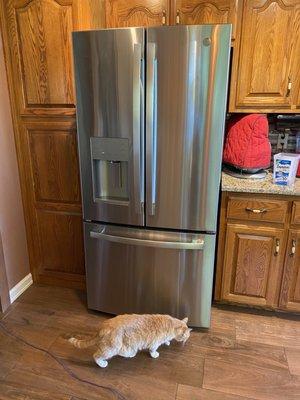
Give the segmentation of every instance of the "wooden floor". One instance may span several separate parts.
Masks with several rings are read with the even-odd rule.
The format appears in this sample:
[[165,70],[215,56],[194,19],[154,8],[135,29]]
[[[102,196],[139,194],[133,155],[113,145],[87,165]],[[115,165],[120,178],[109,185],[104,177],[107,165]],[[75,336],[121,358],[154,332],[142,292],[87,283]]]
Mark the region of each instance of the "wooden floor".
[[65,339],[71,334],[82,334],[91,333],[105,315],[87,311],[84,294],[71,290],[51,287],[35,286],[30,288],[13,304],[8,313],[0,318],[0,399],[7,400],[92,400],[97,399],[176,400],[231,400],[262,399],[279,400],[300,399],[300,322],[296,319],[279,318],[273,315],[258,315],[244,311],[213,307],[211,331],[193,331],[190,339],[185,346],[173,343],[168,347],[161,348],[159,359],[152,359],[145,353],[139,353],[135,359],[116,358],[110,361],[108,368],[100,369],[91,358],[94,349],[79,350],[72,347]]

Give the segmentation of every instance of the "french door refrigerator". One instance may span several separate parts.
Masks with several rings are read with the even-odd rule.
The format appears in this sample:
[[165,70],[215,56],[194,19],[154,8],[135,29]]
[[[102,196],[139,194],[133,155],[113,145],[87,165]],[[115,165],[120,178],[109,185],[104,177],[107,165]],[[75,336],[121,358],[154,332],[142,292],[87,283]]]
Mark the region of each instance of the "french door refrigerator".
[[73,33],[74,60],[76,81],[78,137],[83,207],[88,307],[108,313],[167,313],[180,318],[188,316],[190,326],[209,327],[210,320],[220,176],[227,92],[231,31],[231,25],[179,26],[98,30]]

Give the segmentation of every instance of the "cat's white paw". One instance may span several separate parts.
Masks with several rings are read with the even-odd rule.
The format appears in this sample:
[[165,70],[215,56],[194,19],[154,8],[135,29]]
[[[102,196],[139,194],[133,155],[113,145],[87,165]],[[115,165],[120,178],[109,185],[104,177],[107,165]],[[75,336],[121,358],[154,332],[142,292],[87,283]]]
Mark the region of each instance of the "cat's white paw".
[[134,358],[135,357],[137,353],[130,353],[130,354],[126,356],[129,358]]
[[108,363],[106,360],[99,359],[95,359],[95,361],[99,367],[100,366],[102,368],[103,368],[107,367]]
[[170,341],[166,341],[165,344],[165,345],[169,346],[170,345]]
[[159,357],[159,353],[157,351],[154,351],[150,352],[151,357],[154,358],[158,358]]

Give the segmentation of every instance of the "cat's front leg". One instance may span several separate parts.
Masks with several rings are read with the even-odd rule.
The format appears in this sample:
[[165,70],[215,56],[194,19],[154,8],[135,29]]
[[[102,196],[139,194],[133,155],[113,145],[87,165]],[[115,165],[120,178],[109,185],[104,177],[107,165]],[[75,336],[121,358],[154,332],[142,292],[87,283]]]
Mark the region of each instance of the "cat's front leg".
[[158,346],[156,347],[149,348],[151,349],[149,351],[152,358],[158,358],[159,356],[159,354],[157,350]]
[[107,367],[108,363],[107,361],[99,358],[97,360],[95,357],[95,361],[99,367],[100,366],[102,368],[103,368]]

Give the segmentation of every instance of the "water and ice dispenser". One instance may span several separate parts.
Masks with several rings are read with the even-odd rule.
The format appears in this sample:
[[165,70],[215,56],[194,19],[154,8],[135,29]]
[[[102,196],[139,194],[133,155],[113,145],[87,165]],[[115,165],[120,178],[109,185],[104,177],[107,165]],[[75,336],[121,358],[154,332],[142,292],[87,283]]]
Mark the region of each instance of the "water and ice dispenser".
[[94,201],[123,202],[129,202],[128,172],[129,148],[129,141],[125,138],[114,138],[92,137],[90,139],[93,180],[93,191]]

